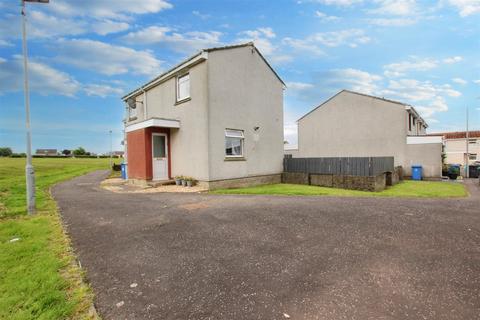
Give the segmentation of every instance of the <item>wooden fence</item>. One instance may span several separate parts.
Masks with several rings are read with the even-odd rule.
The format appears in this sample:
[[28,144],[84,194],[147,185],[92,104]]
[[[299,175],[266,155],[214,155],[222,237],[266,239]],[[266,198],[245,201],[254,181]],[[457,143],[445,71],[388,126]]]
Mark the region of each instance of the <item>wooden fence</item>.
[[356,176],[375,176],[387,172],[394,172],[394,157],[335,157],[313,158],[293,158],[287,155],[284,159],[284,172],[304,173],[315,174],[349,175]]

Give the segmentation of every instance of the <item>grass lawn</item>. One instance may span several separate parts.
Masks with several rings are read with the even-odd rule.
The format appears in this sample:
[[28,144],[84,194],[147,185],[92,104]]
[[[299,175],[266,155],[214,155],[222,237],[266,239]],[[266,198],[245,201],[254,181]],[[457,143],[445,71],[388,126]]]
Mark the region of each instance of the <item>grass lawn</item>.
[[211,193],[220,194],[252,194],[275,195],[296,195],[319,196],[340,196],[363,197],[421,197],[419,198],[430,197],[436,198],[443,197],[463,197],[467,195],[464,185],[460,183],[420,181],[404,181],[381,192],[372,192],[322,187],[306,185],[286,184],[276,184],[253,187],[234,189],[226,189],[216,190]]
[[81,271],[75,264],[69,241],[64,233],[55,203],[49,193],[49,187],[56,183],[99,169],[108,169],[108,159],[32,159],[36,172],[37,215],[27,217],[25,206],[25,158],[0,158],[0,319],[89,319],[88,310],[91,305],[93,296],[89,288],[83,281]]

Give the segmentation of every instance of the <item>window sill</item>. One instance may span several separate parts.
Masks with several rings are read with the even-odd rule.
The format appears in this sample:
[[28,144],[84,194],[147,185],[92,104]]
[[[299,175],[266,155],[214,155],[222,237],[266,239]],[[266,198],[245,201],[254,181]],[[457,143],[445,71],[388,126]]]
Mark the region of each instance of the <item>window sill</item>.
[[246,161],[246,158],[244,157],[227,157],[229,156],[225,157],[224,161]]
[[128,121],[133,121],[137,120],[137,119],[136,115],[135,117],[130,117],[129,116]]
[[191,97],[189,97],[178,101],[176,101],[175,105],[177,105],[187,102],[191,100]]

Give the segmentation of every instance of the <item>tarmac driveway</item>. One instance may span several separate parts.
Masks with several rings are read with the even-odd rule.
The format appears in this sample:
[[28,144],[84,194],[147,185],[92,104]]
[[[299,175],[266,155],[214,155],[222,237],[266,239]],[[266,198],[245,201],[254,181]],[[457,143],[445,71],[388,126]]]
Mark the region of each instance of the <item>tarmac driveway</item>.
[[105,173],[97,172],[57,185],[53,190],[77,253],[96,294],[96,307],[104,319],[403,319],[480,319],[480,203],[478,196],[465,199],[433,200],[258,196],[229,196],[201,194],[116,194],[97,187]]

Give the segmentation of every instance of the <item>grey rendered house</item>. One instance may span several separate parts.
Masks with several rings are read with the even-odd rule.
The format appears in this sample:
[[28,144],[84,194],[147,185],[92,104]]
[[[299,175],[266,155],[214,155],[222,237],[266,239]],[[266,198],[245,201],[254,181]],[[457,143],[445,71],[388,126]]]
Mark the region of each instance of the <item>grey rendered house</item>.
[[252,42],[244,44],[203,50],[123,97],[126,106],[125,135],[125,146],[129,180],[142,184],[169,180],[179,175],[192,177],[209,189],[279,182],[282,170],[283,148],[283,97],[284,83]]
[[395,166],[402,166],[404,175],[411,176],[411,165],[422,165],[425,178],[436,178],[441,177],[441,170],[442,138],[426,136],[427,123],[411,105],[395,101],[346,90],[338,93],[302,117],[298,121],[298,150],[292,150],[284,152],[295,157],[370,157],[393,156]]

